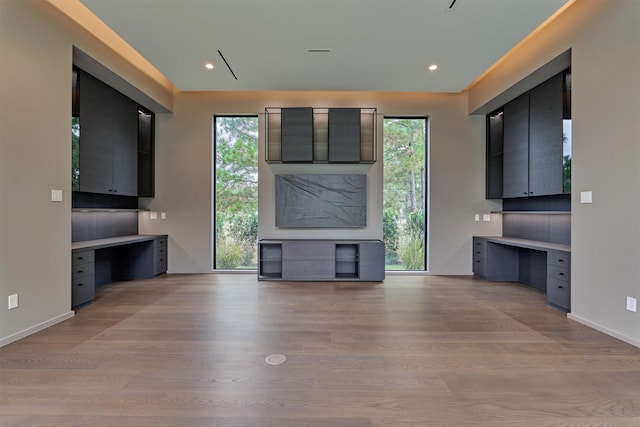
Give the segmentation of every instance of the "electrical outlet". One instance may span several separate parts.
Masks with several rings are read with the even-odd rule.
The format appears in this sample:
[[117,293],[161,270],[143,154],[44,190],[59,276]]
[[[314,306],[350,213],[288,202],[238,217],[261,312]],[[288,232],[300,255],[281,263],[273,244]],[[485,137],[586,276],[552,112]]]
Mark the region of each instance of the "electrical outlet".
[[474,214],[474,220],[477,222],[481,221],[480,220],[480,215],[478,214]]
[[161,212],[160,217],[160,219],[165,220],[167,217],[166,212]]
[[627,297],[626,300],[626,310],[633,312],[636,312],[636,298],[631,297]]
[[14,309],[18,307],[18,294],[13,294],[8,296],[8,309],[10,310]]

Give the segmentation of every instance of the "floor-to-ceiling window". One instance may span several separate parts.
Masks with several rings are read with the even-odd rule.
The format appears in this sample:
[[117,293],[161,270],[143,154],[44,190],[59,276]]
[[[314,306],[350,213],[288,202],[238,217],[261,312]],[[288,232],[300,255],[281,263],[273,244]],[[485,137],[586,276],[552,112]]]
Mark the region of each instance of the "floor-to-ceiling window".
[[428,155],[427,151],[428,125],[426,117],[385,117],[384,122],[383,147],[384,155],[384,238],[386,251],[385,266],[386,270],[419,271],[427,270],[427,241],[428,191]]
[[258,116],[214,116],[214,133],[213,202],[213,269],[255,269],[257,264],[256,256],[258,217]]

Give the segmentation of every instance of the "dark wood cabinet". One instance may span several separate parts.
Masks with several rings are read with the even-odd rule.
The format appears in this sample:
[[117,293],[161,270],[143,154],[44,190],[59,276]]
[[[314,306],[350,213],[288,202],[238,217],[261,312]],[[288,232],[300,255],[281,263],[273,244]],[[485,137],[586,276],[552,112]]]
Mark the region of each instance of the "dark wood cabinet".
[[151,112],[141,107],[138,107],[138,197],[154,197],[155,189],[155,185],[154,174],[155,170],[154,165],[154,114]]
[[166,273],[168,264],[167,235],[130,235],[72,243],[72,278],[71,307],[75,308],[94,300],[96,287],[117,281],[152,278],[158,275]]
[[361,116],[360,109],[352,108],[330,108],[328,114],[329,154],[329,162],[338,163],[358,163],[361,158]]
[[529,104],[529,94],[528,92],[504,105],[504,124],[503,193],[503,198],[526,197],[529,195]]
[[570,246],[548,242],[508,237],[491,237],[473,236],[473,253],[472,258],[474,275],[490,281],[508,281],[525,283],[546,292],[547,304],[563,311],[570,312],[571,287],[570,266],[571,259]]
[[258,280],[331,281],[342,280],[347,281],[384,281],[385,275],[384,242],[377,240],[303,240],[283,239],[285,240],[260,240],[258,252]]
[[376,144],[376,130],[377,110],[373,108],[326,108],[304,107],[284,108],[266,107],[265,112],[265,160],[269,163],[375,163],[377,159]]
[[487,131],[486,160],[486,199],[503,199],[503,175],[504,154],[503,121],[504,110],[501,108],[487,116],[486,127]]
[[[570,154],[567,150],[571,145],[565,146],[564,124],[568,110],[567,71],[555,76],[511,101],[495,112],[487,115],[487,198],[515,198],[556,195],[570,192]],[[498,165],[502,156],[502,168]]]
[[563,194],[563,77],[560,73],[530,91],[529,117],[529,195],[534,196]]
[[79,191],[84,192],[134,196],[138,195],[138,107],[136,103],[107,85],[81,70],[78,74],[79,82],[79,116],[80,132],[79,155]]
[[281,111],[281,158],[282,162],[313,162],[313,109],[309,107],[303,107],[301,108],[283,108]]

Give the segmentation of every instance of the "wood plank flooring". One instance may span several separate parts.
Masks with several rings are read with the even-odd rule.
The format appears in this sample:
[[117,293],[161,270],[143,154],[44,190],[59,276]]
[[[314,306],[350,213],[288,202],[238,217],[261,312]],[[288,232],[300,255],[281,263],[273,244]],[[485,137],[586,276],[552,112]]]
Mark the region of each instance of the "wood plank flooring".
[[[96,302],[77,311],[76,317],[0,349],[0,426],[335,426],[346,427],[379,426],[640,426],[640,349],[634,347],[567,319],[565,314],[546,306],[543,293],[521,284],[488,282],[467,277],[415,276],[391,276],[383,283],[315,283],[257,282],[254,275],[167,275],[151,280],[121,282],[98,289]],[[286,363],[270,367],[263,359],[274,352],[287,355]]]

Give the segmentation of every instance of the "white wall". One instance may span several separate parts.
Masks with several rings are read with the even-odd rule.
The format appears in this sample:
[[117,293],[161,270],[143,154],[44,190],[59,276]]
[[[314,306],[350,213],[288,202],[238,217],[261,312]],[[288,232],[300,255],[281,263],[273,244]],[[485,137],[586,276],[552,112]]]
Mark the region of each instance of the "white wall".
[[[597,0],[579,0],[549,26],[518,48],[501,63],[499,67],[471,90],[469,112],[474,110],[565,50],[571,48],[573,88],[572,99],[573,138],[572,209],[572,318],[640,346],[640,313],[625,311],[626,296],[640,298],[640,196],[638,189],[640,180],[640,2],[636,0],[601,1]],[[579,204],[580,191],[593,191],[593,204]]]
[[[437,274],[471,274],[471,235],[476,234],[499,234],[500,222],[478,223],[473,221],[473,213],[488,213],[492,208],[484,198],[484,118],[466,114],[467,94],[416,94],[320,92],[208,92],[184,92],[176,95],[174,102],[174,114],[157,115],[156,164],[156,196],[149,206],[153,211],[167,212],[167,221],[149,220],[147,214],[141,214],[140,231],[144,233],[166,233],[170,235],[169,271],[173,273],[209,272],[212,264],[211,233],[211,193],[212,123],[214,114],[259,114],[261,118],[260,143],[263,148],[264,107],[310,106],[315,107],[376,107],[379,115],[378,140],[378,161],[373,165],[270,165],[264,162],[264,152],[260,154],[259,177],[259,236],[266,238],[382,238],[382,118],[386,115],[428,116],[430,121],[430,272]],[[321,173],[329,171],[339,173],[368,173],[368,222],[366,228],[349,230],[284,230],[275,228],[274,173]]]

